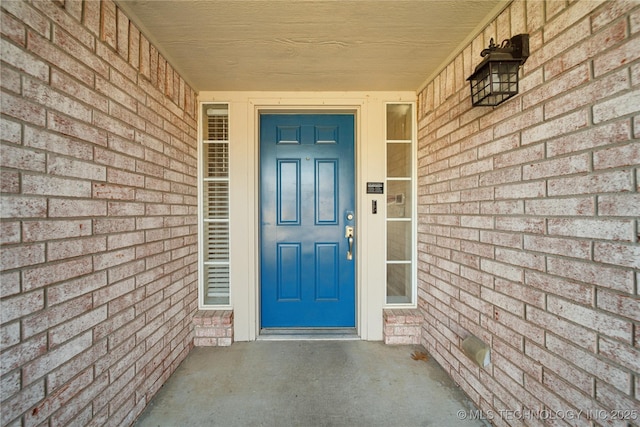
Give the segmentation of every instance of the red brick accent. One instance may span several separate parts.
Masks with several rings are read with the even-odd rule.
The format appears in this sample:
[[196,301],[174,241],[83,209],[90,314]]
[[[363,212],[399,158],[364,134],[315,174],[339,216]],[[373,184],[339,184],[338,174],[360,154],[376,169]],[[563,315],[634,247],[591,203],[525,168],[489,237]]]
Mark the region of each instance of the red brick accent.
[[196,94],[172,68],[171,83],[180,89],[165,97],[164,76],[159,78],[158,53],[113,1],[16,1],[2,2],[0,16],[2,24],[1,134],[2,140],[0,202],[2,220],[0,296],[1,425],[130,425],[193,346],[193,317],[197,304],[196,229],[185,224],[196,224]]
[[197,312],[193,319],[194,329],[194,346],[230,346],[233,341],[233,310],[202,310]]
[[[483,411],[493,411],[495,425],[513,425],[499,411],[533,410],[599,412],[601,419],[590,418],[598,425],[611,422],[601,414],[639,409],[640,305],[638,295],[640,188],[639,112],[640,3],[632,1],[552,1],[514,0],[419,93],[419,242],[419,308],[426,318],[421,343]],[[492,37],[499,42],[521,32],[531,34],[531,55],[521,70],[520,95],[495,108],[472,108],[468,86],[464,79],[482,59],[479,54]],[[460,349],[462,338],[474,334],[491,347],[492,364],[484,370],[473,365]],[[581,421],[566,421],[577,424],[591,423],[583,414]]]
[[422,316],[417,309],[412,310],[408,309],[385,309],[383,313],[384,326],[383,333],[385,344],[420,344],[421,335],[421,331],[423,320]]

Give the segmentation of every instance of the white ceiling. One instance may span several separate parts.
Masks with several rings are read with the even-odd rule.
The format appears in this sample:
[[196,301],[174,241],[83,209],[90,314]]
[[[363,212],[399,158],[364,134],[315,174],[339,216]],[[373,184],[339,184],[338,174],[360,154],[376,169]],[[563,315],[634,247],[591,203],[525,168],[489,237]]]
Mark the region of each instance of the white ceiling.
[[456,52],[507,4],[507,0],[189,0],[118,0],[118,4],[195,91],[343,91],[416,90]]

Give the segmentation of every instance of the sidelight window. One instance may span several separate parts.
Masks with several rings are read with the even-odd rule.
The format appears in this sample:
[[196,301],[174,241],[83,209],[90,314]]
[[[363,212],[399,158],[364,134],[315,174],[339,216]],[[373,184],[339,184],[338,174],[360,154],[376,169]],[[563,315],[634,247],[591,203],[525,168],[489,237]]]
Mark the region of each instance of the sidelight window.
[[414,105],[409,103],[388,103],[386,107],[386,196],[387,206],[386,229],[386,304],[391,305],[414,305],[416,299],[414,266],[415,229],[414,192],[415,179],[414,164]]
[[229,125],[229,114],[228,104],[221,104],[203,103],[201,107],[201,187],[202,195],[200,230],[201,242],[200,263],[201,305],[213,305],[217,306],[230,304],[229,267]]

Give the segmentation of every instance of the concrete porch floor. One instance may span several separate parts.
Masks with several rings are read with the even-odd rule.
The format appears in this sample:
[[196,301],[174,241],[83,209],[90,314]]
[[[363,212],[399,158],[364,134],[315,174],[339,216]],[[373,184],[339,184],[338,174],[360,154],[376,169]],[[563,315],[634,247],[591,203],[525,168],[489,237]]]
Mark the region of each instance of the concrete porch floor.
[[467,419],[476,408],[435,361],[412,360],[411,355],[414,350],[424,351],[420,346],[389,346],[382,343],[346,340],[316,341],[263,341],[234,343],[231,347],[196,347],[158,393],[136,423],[138,427],[159,426],[351,426],[488,426],[484,421]]

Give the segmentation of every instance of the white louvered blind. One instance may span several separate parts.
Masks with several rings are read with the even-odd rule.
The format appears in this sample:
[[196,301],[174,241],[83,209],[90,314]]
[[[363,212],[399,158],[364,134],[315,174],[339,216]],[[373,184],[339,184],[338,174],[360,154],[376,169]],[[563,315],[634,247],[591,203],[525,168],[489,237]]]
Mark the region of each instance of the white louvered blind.
[[226,305],[230,304],[229,279],[229,162],[228,106],[224,104],[203,104],[203,180],[203,237],[204,249],[203,281],[204,305]]

